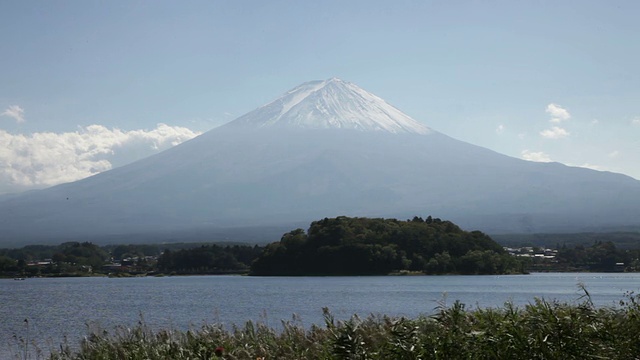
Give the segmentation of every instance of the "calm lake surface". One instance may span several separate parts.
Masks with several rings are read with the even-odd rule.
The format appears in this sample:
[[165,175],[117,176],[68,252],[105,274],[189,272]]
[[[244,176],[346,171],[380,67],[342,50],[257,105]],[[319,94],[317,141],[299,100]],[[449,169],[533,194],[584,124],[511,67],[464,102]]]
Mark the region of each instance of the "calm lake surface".
[[154,328],[186,329],[207,323],[242,324],[248,320],[259,321],[278,328],[282,320],[291,320],[294,313],[301,325],[322,324],[322,308],[327,306],[338,319],[345,319],[353,315],[382,314],[413,317],[432,313],[440,301],[449,304],[458,299],[470,307],[499,307],[509,301],[521,307],[533,301],[536,297],[577,303],[582,294],[577,285],[583,282],[597,306],[616,306],[627,292],[640,291],[640,274],[612,273],[546,273],[541,274],[500,276],[399,276],[377,277],[270,277],[214,276],[122,278],[56,278],[24,280],[0,279],[0,359],[15,357],[19,351],[17,338],[26,338],[28,321],[29,339],[34,341],[44,352],[57,347],[67,337],[70,344],[77,344],[89,331],[100,329],[112,330],[117,325],[133,326],[143,318],[145,323]]

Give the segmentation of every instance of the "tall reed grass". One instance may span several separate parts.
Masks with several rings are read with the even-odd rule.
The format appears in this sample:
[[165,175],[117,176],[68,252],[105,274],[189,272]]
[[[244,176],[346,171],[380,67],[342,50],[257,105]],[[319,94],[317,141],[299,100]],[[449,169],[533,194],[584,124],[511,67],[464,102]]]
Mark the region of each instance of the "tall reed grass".
[[344,321],[337,321],[328,309],[324,309],[324,325],[305,328],[294,321],[285,321],[279,330],[253,321],[226,330],[222,325],[206,325],[195,330],[183,331],[154,331],[142,322],[135,328],[120,327],[111,332],[94,333],[86,337],[77,349],[64,345],[50,355],[51,360],[102,360],[119,359],[134,360],[253,359],[441,359],[445,360],[468,359],[640,359],[640,297],[631,293],[615,307],[595,307],[586,292],[584,297],[576,303],[562,303],[540,299],[522,308],[508,303],[499,308],[469,309],[458,301],[449,306],[440,305],[433,315],[410,319],[371,315],[365,318],[354,316]]

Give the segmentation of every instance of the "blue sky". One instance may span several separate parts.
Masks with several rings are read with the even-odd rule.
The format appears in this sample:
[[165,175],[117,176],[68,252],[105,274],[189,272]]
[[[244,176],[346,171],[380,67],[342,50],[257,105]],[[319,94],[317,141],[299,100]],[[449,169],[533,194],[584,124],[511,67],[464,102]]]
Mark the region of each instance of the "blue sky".
[[96,173],[167,148],[255,109],[303,82],[337,76],[379,96],[417,120],[447,135],[522,159],[550,161],[624,173],[640,180],[640,26],[637,20],[639,1],[321,1],[75,1],[6,1],[0,3],[0,193],[47,186]]

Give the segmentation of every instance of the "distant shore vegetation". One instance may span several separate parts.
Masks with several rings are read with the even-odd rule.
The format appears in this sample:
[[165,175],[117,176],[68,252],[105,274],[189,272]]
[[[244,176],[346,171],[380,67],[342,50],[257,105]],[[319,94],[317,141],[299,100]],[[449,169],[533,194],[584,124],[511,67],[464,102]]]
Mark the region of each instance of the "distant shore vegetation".
[[[618,233],[612,234],[586,234],[583,242],[578,241],[578,234],[554,235],[555,246],[551,248],[530,243],[532,237],[528,236],[518,245],[514,239],[523,239],[516,235],[508,244],[514,248],[502,246],[511,238],[500,235],[501,245],[480,231],[465,231],[452,222],[430,217],[405,220],[340,216],[312,222],[308,230],[296,229],[284,234],[279,241],[264,245],[237,243],[185,243],[110,245],[101,246],[88,242],[68,242],[57,245],[33,245],[12,249],[0,249],[0,277],[12,278],[79,276],[111,276],[115,277],[214,274],[242,274],[278,276],[333,275],[492,274],[524,273],[532,271],[640,271],[640,244],[635,249],[631,245],[635,237]],[[618,241],[624,241],[622,249],[615,246]],[[569,244],[561,243],[562,239],[570,240]]]
[[501,246],[481,231],[466,232],[452,222],[430,217],[423,219],[418,217],[405,221],[394,219],[341,217],[327,218],[311,223],[309,230],[297,229],[283,235],[280,241],[267,245],[261,255],[251,265],[251,275],[287,276],[310,275],[380,275],[396,273],[451,274],[495,274],[520,273],[525,270],[517,259],[507,254]]

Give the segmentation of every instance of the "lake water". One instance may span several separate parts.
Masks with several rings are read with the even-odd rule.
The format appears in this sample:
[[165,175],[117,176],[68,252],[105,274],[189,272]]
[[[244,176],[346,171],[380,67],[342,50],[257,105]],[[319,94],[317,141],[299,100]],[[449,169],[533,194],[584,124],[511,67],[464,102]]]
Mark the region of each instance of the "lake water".
[[537,297],[570,302],[577,302],[582,295],[577,284],[584,283],[593,300],[597,306],[616,306],[627,292],[640,290],[640,274],[612,273],[543,273],[539,274],[502,276],[399,276],[377,277],[271,277],[215,276],[122,278],[60,278],[16,280],[0,278],[0,359],[16,357],[19,351],[17,338],[25,338],[27,334],[44,351],[55,347],[67,337],[71,344],[75,344],[92,329],[112,330],[116,325],[134,326],[142,317],[145,323],[154,328],[186,329],[207,323],[242,324],[248,320],[260,321],[277,328],[282,320],[291,320],[294,313],[302,325],[323,324],[322,308],[327,306],[338,319],[345,319],[353,315],[383,314],[414,317],[420,314],[430,314],[443,300],[447,305],[458,299],[470,307],[499,307],[509,301],[521,307],[531,302]]

